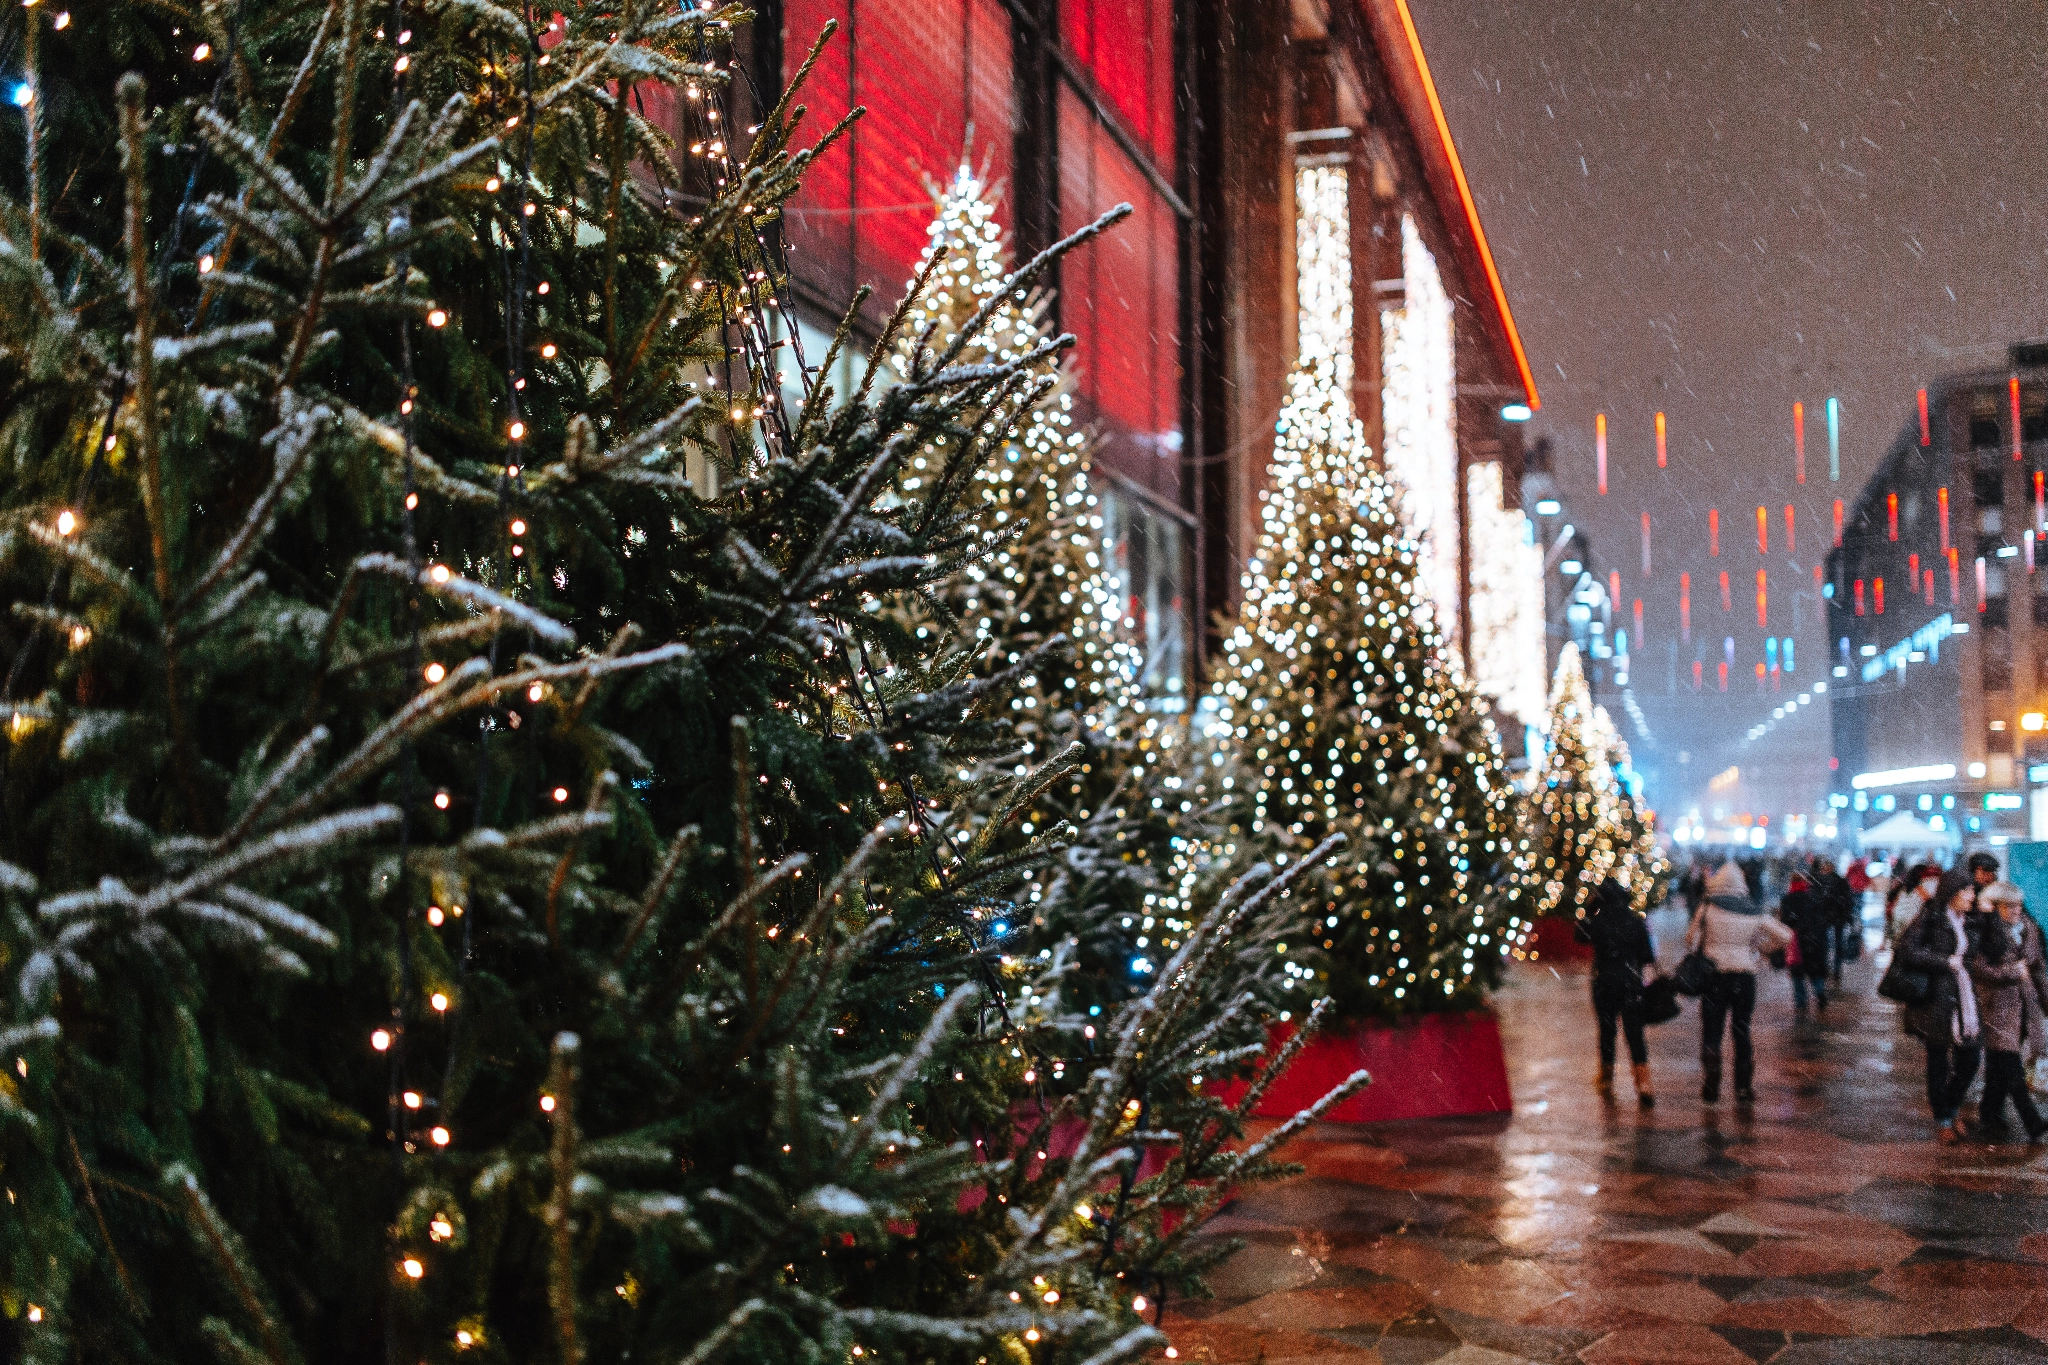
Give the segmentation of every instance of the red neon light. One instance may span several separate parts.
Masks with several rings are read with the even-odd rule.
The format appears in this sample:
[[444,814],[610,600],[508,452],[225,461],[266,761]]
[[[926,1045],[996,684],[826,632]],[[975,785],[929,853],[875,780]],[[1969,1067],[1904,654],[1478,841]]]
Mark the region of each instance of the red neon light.
[[1949,491],[1946,486],[1938,488],[1937,497],[1939,524],[1940,544],[1943,554],[1951,553],[1949,533]]
[[1531,409],[1540,410],[1541,402],[1484,229],[1443,109],[1416,28],[1406,0],[1392,0],[1440,142],[1502,325]]
[[1642,598],[1635,598],[1633,602],[1633,623],[1637,638],[1636,643],[1640,644],[1644,634],[1644,610]]
[[2009,380],[2010,410],[2012,437],[2012,457],[2016,462],[2022,458],[2021,398],[2020,381],[2016,375]]
[[1690,640],[1690,573],[1680,573],[1680,608],[1682,640],[1688,644]]
[[1959,552],[1952,546],[1945,551],[1948,564],[1951,594],[1951,606],[1960,605],[1960,579]]
[[1874,596],[1875,614],[1880,615],[1884,614],[1884,580],[1881,576],[1874,580]]
[[2044,522],[2044,471],[2036,470],[2033,476],[2035,507],[2035,530],[2038,535],[2048,530],[2048,522]]
[[1920,427],[1920,443],[1922,447],[1931,446],[1931,431],[1927,390],[1922,388],[1918,390],[1918,412]]
[[1980,556],[1975,561],[1975,579],[1977,602],[1977,610],[1981,613],[1987,609],[1986,592],[1986,560]]
[[1919,563],[1920,558],[1917,553],[1909,554],[1909,581],[1918,584],[1920,574]]
[[[1695,660],[1692,665],[1693,684],[1695,691],[1699,691],[1703,684],[1703,661]],[[1725,690],[1725,681],[1722,688]]]
[[1765,570],[1759,569],[1756,575],[1756,595],[1757,617],[1759,628],[1764,628],[1767,624],[1767,576]]
[[1655,426],[1657,461],[1657,465],[1661,469],[1666,467],[1666,417],[1662,411],[1655,413]]
[[1898,497],[1896,493],[1887,493],[1887,507],[1889,539],[1895,543],[1898,539]]
[[1855,580],[1853,589],[1854,609],[1854,614],[1859,617],[1865,615],[1865,585],[1864,580],[1860,579]]
[[1719,576],[1719,583],[1724,613],[1732,611],[1732,602],[1729,572],[1722,571]]
[[1767,509],[1760,505],[1756,510],[1757,540],[1760,555],[1767,555],[1769,551],[1768,529],[1769,525]]
[[1786,547],[1786,554],[1791,555],[1796,554],[1796,532],[1795,509],[1793,504],[1786,504],[1784,508]]
[[1708,523],[1711,557],[1718,557],[1719,551],[1719,523],[1718,510],[1710,507],[1708,515]]
[[1729,666],[1725,661],[1717,664],[1717,669],[1719,681],[1719,690],[1725,694],[1727,690]]
[[1607,421],[1604,413],[1597,413],[1596,418],[1596,458],[1598,493],[1604,497],[1608,493],[1607,431]]
[[1620,574],[1617,570],[1610,572],[1609,589],[1610,587],[1609,600],[1618,607],[1620,600]]
[[1926,603],[1931,606],[1935,604],[1935,582],[1933,569],[1929,568],[1924,570],[1924,594]]
[[1833,547],[1841,548],[1843,542],[1844,505],[1842,500],[1836,499],[1833,504]]
[[1648,512],[1643,512],[1640,519],[1641,531],[1641,565],[1643,577],[1647,579],[1652,576],[1651,523]]

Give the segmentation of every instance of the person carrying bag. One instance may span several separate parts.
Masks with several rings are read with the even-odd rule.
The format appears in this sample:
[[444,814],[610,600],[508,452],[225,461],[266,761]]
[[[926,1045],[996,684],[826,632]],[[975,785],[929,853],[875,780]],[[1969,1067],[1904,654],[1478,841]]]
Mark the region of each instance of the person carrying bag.
[[1739,866],[1730,860],[1708,878],[1706,899],[1687,930],[1688,960],[1680,965],[1683,973],[1698,955],[1712,971],[1700,992],[1702,1101],[1718,1103],[1722,1076],[1721,1039],[1725,1025],[1733,1035],[1735,1093],[1739,1103],[1753,1100],[1754,1055],[1750,1024],[1756,998],[1756,973],[1761,963],[1760,953],[1783,947],[1794,937],[1790,929],[1765,915],[1749,894],[1748,882]]
[[1613,877],[1604,878],[1593,893],[1593,910],[1575,929],[1576,938],[1593,946],[1592,1002],[1596,1013],[1600,1066],[1596,1084],[1603,1096],[1611,1093],[1616,1061],[1615,1031],[1618,1024],[1626,1039],[1640,1108],[1647,1110],[1654,1106],[1644,1028],[1644,968],[1654,966],[1655,954],[1644,917],[1633,910],[1628,893]]

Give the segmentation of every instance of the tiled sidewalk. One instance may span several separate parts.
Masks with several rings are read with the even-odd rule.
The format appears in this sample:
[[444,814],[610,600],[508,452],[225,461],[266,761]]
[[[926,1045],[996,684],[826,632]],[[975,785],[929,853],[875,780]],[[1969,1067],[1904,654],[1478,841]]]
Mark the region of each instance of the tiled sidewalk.
[[[1922,1049],[1898,1030],[1893,1007],[1870,994],[1874,971],[1867,955],[1823,1017],[1795,1022],[1787,978],[1775,973],[1759,983],[1757,1103],[1700,1103],[1696,1008],[1650,1032],[1659,1106],[1640,1115],[1623,1068],[1612,1106],[1595,1096],[1593,1023],[1582,968],[1524,966],[1499,999],[1516,1102],[1513,1119],[1322,1127],[1292,1151],[1308,1173],[1239,1201],[1214,1226],[1247,1245],[1213,1277],[1216,1300],[1173,1305],[1166,1322],[1180,1361],[1289,1365],[1510,1365],[1515,1361],[1815,1365],[2039,1365],[2048,1360],[2048,1160],[2023,1146],[1937,1148],[1924,1110]],[[1676,927],[1659,922],[1659,944],[1674,957]]]

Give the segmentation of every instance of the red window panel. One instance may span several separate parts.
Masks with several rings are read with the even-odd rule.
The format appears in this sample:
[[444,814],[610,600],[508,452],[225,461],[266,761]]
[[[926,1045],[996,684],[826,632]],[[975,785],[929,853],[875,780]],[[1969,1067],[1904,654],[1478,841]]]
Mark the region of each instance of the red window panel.
[[1150,150],[1155,163],[1170,176],[1175,160],[1175,125],[1173,99],[1173,0],[1062,0],[1060,17],[1063,43],[1078,65],[1088,72],[1097,91],[1133,136]]
[[810,140],[858,105],[867,111],[847,137],[813,166],[789,213],[793,271],[837,300],[862,283],[876,286],[876,314],[885,316],[900,296],[925,245],[935,206],[933,188],[947,182],[968,146],[968,125],[975,127],[971,156],[993,183],[1004,183],[1009,174],[1013,100],[1009,19],[998,0],[787,0],[785,11],[785,75],[793,75],[826,20],[836,18],[841,26],[799,98],[809,109]]
[[1170,498],[1177,492],[1179,387],[1177,237],[1174,215],[1076,97],[1062,91],[1060,106],[1061,231],[1072,232],[1120,202],[1133,204],[1133,215],[1064,260],[1061,275],[1060,316],[1062,326],[1076,335],[1080,394],[1091,418],[1102,420],[1106,463]]

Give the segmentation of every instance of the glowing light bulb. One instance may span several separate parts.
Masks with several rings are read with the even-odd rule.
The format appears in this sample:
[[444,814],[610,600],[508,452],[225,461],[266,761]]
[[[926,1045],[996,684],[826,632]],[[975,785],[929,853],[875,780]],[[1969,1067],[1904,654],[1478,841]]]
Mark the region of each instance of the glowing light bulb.
[[501,182],[498,176],[492,176],[486,182],[486,189],[490,192],[497,192],[501,187]]
[[16,106],[25,108],[34,101],[34,89],[28,84],[24,82],[15,85],[10,93],[11,102]]
[[553,358],[557,353],[557,348],[555,344],[551,342],[544,344],[541,348],[541,354],[543,358]]
[[513,535],[522,535],[526,533],[527,525],[523,519],[515,519],[510,524],[510,530]]
[[419,1094],[413,1091],[407,1091],[402,1094],[402,1102],[407,1109],[416,1110],[422,1106],[422,1100]]
[[389,1032],[381,1028],[374,1031],[369,1038],[374,1051],[383,1052],[389,1048],[391,1041],[391,1036]]
[[438,905],[430,905],[426,912],[426,918],[430,926],[438,928],[445,922],[445,914]]
[[543,698],[545,690],[543,684],[536,682],[529,687],[527,695],[530,702],[539,703]]
[[437,791],[433,799],[433,803],[437,809],[446,811],[450,807],[451,801],[450,795],[446,790]]
[[550,284],[546,281],[541,281],[537,287],[537,293],[544,296],[548,294],[550,290]]
[[56,528],[60,536],[70,536],[77,527],[77,519],[72,511],[66,509],[59,512],[56,521]]
[[407,493],[405,500],[405,506],[407,510],[414,510],[418,507],[418,493]]
[[39,1306],[31,1304],[28,1308],[26,1316],[30,1323],[41,1323],[43,1316],[43,1311]]
[[551,1095],[543,1095],[540,1100],[540,1107],[544,1113],[550,1113],[554,1112],[556,1105],[555,1098]]
[[426,681],[431,684],[438,684],[446,677],[445,667],[437,661],[429,664],[425,667],[424,674]]
[[193,60],[202,62],[207,60],[211,55],[211,44],[201,43],[194,49]]
[[460,1347],[466,1348],[473,1343],[474,1339],[471,1333],[466,1330],[458,1330],[455,1335],[455,1340]]
[[[444,1147],[448,1145],[451,1137],[449,1130],[441,1126],[435,1126],[430,1131],[429,1137],[435,1145]],[[444,1231],[443,1236],[448,1235]]]
[[448,316],[444,309],[435,308],[430,311],[427,317],[429,326],[437,329],[445,326]]
[[451,570],[444,564],[434,564],[429,571],[429,577],[437,584],[445,584],[450,580]]
[[201,274],[211,273],[215,265],[215,258],[209,254],[200,256],[198,263],[198,269]]
[[1142,1312],[1146,1311],[1148,1304],[1146,1299],[1142,1294],[1134,1297],[1132,1304],[1133,1311]]
[[62,30],[69,27],[71,21],[71,17],[68,11],[58,13],[54,22],[54,28],[58,30]]
[[438,991],[431,994],[429,1003],[436,1012],[445,1012],[449,1005],[449,999],[446,994]]
[[562,803],[568,800],[570,793],[565,787],[558,787],[552,793],[554,800],[558,803]]
[[514,421],[509,428],[509,438],[515,441],[522,439],[526,431],[525,424],[520,421]]
[[417,1280],[423,1277],[424,1271],[423,1263],[416,1258],[408,1257],[402,1261],[401,1266],[404,1274],[410,1279]]

